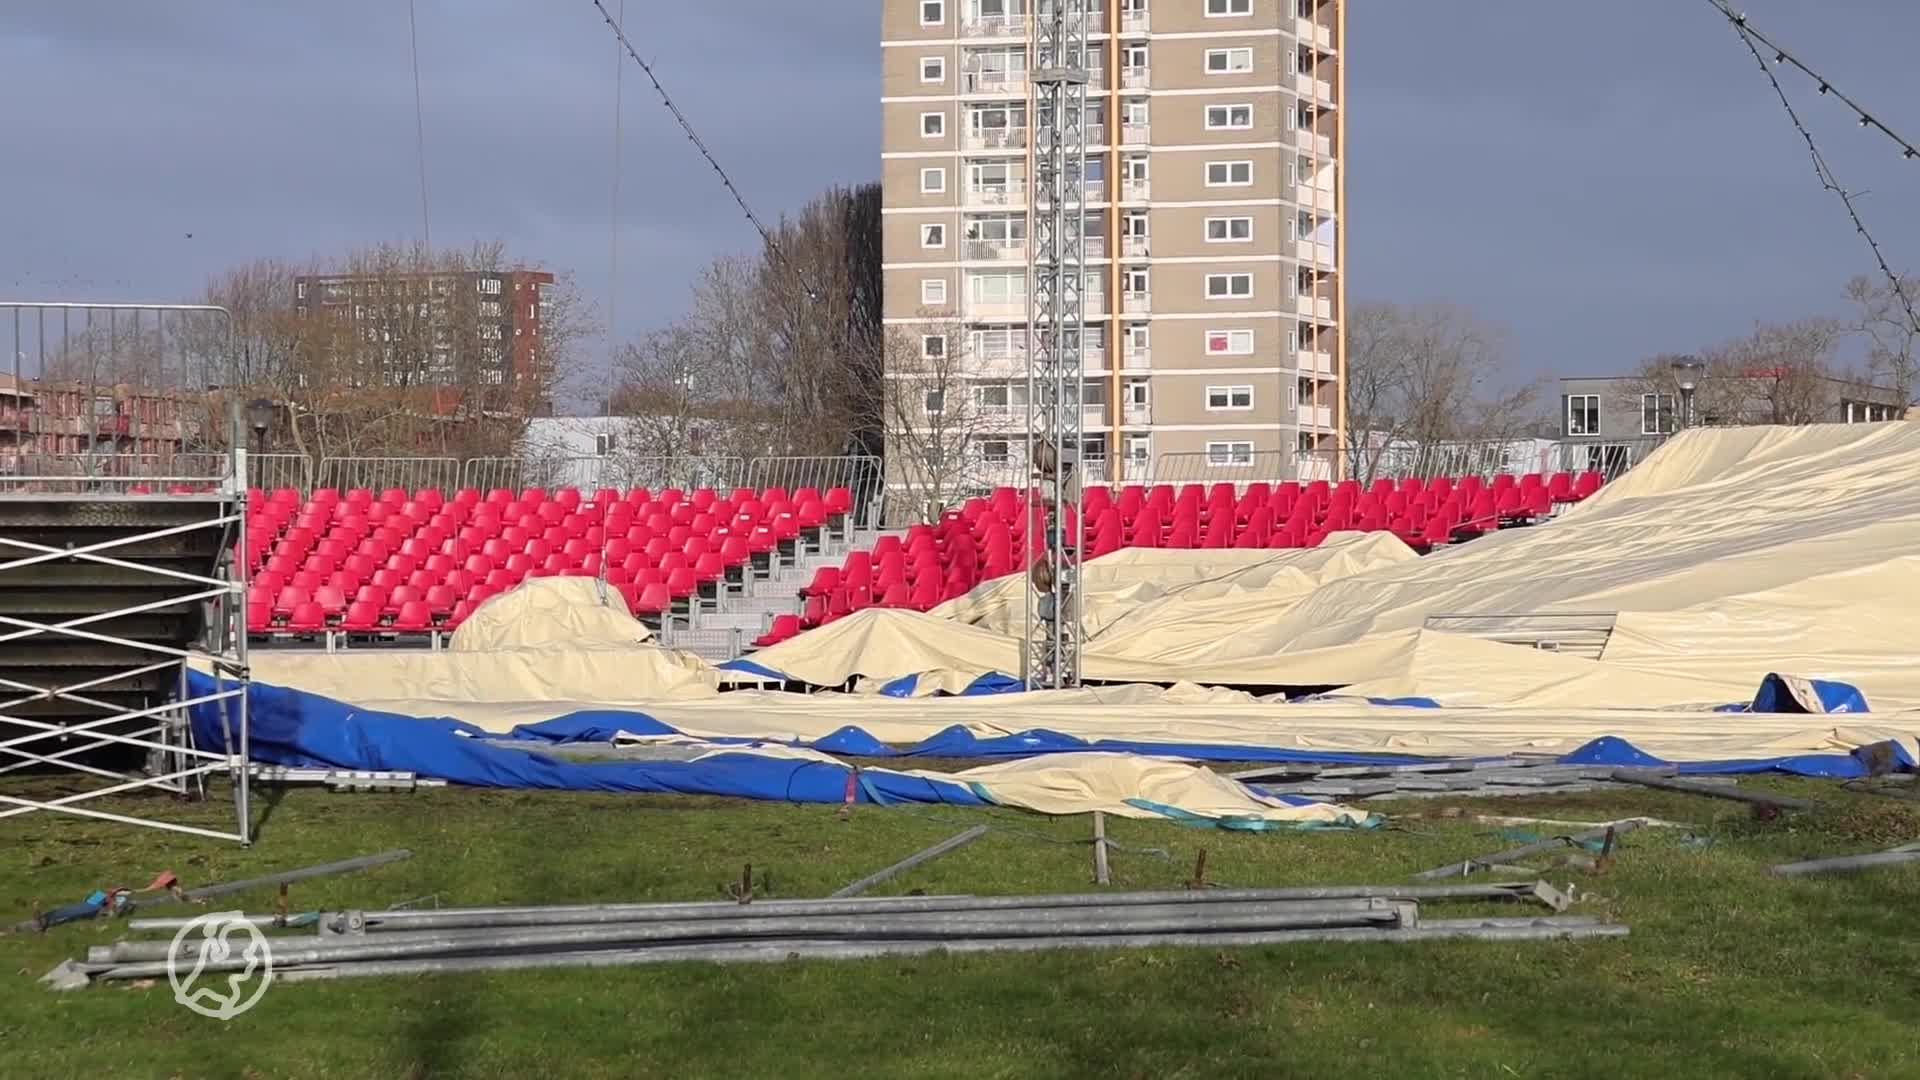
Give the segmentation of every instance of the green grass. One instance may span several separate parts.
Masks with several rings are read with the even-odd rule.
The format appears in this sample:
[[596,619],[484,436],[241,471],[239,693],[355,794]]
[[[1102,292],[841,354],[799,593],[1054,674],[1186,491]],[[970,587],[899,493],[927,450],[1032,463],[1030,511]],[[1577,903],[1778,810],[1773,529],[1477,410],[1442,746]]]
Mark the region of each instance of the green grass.
[[[1873,849],[1920,838],[1920,811],[1806,781],[1779,786],[1823,800],[1823,813],[1760,823],[1732,803],[1654,792],[1399,804],[1395,827],[1372,833],[1232,834],[1126,820],[1109,823],[1117,843],[1166,849],[1173,858],[1115,854],[1118,888],[1178,887],[1204,845],[1211,879],[1236,885],[1395,882],[1418,870],[1510,845],[1495,829],[1443,810],[1587,819],[1643,813],[1699,823],[1711,844],[1690,846],[1676,830],[1643,830],[1625,838],[1614,867],[1599,877],[1562,867],[1548,875],[1586,897],[1573,910],[1630,922],[1631,938],[1583,943],[1452,943],[974,955],[726,967],[696,965],[347,981],[274,987],[254,1010],[224,1025],[176,1006],[165,984],[53,994],[34,981],[57,962],[123,933],[107,921],[0,939],[0,1078],[33,1077],[1082,1077],[1363,1076],[1386,1077],[1896,1077],[1920,1075],[1920,941],[1912,922],[1920,872],[1905,866],[1856,876],[1780,881],[1763,873],[1772,861]],[[716,898],[749,861],[779,897],[814,897],[983,819],[1007,827],[889,884],[891,891],[1041,892],[1088,888],[1091,860],[1084,840],[1088,821],[944,808],[838,807],[446,789],[402,796],[295,791],[275,800],[253,849],[69,818],[15,817],[0,825],[0,918],[8,922],[112,884],[137,885],[170,868],[189,886],[402,846],[416,853],[403,864],[293,886],[294,907],[381,907],[436,892],[445,905]],[[220,805],[170,807],[172,820],[217,822]],[[265,911],[271,892],[235,902]],[[1429,907],[1435,917],[1477,910]]]

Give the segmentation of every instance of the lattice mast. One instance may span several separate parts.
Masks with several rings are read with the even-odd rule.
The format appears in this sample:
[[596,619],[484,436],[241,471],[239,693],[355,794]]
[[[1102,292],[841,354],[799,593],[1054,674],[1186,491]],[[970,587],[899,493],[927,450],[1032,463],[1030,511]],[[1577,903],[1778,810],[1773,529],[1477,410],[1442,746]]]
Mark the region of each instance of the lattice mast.
[[1059,688],[1079,685],[1081,638],[1078,567],[1082,531],[1077,510],[1081,446],[1085,261],[1086,104],[1088,45],[1087,0],[1040,0],[1036,7],[1031,79],[1035,102],[1031,225],[1033,282],[1029,294],[1028,459],[1036,486],[1031,526],[1043,524],[1044,545],[1030,569],[1025,682],[1029,688]]

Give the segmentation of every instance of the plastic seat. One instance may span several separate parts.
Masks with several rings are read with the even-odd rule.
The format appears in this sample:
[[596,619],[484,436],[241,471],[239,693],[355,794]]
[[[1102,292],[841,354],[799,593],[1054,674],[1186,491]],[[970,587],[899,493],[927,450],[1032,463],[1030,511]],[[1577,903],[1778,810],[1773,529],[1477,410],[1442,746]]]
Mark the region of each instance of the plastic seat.
[[802,632],[801,620],[799,615],[788,613],[776,615],[773,619],[768,631],[753,640],[752,645],[757,648],[769,647],[788,640]]
[[381,604],[357,600],[348,605],[339,628],[350,631],[372,631],[380,626]]
[[431,628],[432,620],[432,612],[425,600],[412,600],[401,606],[391,626],[395,630],[409,632],[422,632]]
[[287,622],[287,629],[296,632],[317,632],[325,630],[327,626],[327,617],[325,611],[320,604],[308,600],[293,607]]

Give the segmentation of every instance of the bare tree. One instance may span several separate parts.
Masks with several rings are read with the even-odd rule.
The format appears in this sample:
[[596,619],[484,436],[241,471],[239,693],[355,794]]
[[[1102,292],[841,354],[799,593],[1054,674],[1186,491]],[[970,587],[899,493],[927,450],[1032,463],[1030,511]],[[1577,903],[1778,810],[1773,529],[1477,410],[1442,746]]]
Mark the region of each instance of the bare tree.
[[1389,457],[1454,440],[1508,441],[1522,436],[1534,424],[1538,384],[1509,382],[1505,377],[1501,332],[1452,307],[1367,303],[1354,306],[1347,319],[1348,355],[1345,389],[1349,446],[1346,451],[1349,476],[1369,482]]
[[1913,402],[1920,359],[1920,325],[1916,324],[1914,312],[1920,309],[1920,280],[1909,277],[1900,278],[1897,285],[1860,275],[1848,283],[1846,293],[1855,308],[1855,317],[1848,328],[1867,337],[1867,373],[1870,378],[1887,384],[1898,394],[1902,409]]
[[1690,421],[1685,415],[1688,392],[1682,384],[1691,379],[1691,423],[1703,426],[1766,424],[1797,425],[1832,419],[1844,377],[1835,354],[1848,329],[1835,319],[1816,317],[1780,323],[1757,323],[1749,333],[1702,350],[1697,357],[1663,353],[1644,361],[1630,382],[1660,434],[1668,434]]
[[864,355],[863,361],[883,374],[889,481],[926,520],[932,520],[947,506],[1025,467],[1026,381],[983,374],[970,356],[965,326],[951,321],[930,318],[919,324],[892,327],[880,337],[880,347]]

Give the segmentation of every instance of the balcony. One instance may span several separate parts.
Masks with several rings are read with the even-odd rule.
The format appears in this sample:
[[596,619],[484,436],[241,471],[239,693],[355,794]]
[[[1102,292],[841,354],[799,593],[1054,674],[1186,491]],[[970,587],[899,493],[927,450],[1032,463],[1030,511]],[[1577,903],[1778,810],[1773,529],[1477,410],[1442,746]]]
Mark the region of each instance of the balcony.
[[1129,146],[1143,146],[1149,144],[1151,139],[1151,126],[1147,123],[1127,123],[1122,125],[1121,144]]
[[1145,33],[1151,31],[1151,22],[1150,13],[1145,11],[1123,11],[1120,18],[1120,29],[1123,34]]
[[1331,321],[1332,317],[1331,299],[1326,298],[1315,299],[1315,314],[1318,319]]
[[1124,410],[1123,416],[1125,424],[1129,426],[1147,426],[1152,424],[1152,413],[1150,405],[1127,404]]
[[1308,206],[1322,205],[1331,202],[1331,193],[1323,192],[1315,186],[1300,184],[1294,187],[1292,192],[1293,200],[1297,205]]
[[1151,369],[1151,351],[1150,347],[1127,348],[1124,359],[1124,369],[1132,371],[1142,371]]
[[1148,88],[1150,84],[1150,68],[1142,66],[1125,68],[1121,70],[1120,84],[1123,89],[1132,90],[1143,90]]
[[1149,201],[1151,197],[1151,185],[1149,181],[1143,180],[1131,180],[1122,182],[1121,193],[1122,202],[1142,202]]
[[1027,245],[1023,242],[1009,242],[986,240],[969,240],[964,242],[963,257],[966,261],[982,261],[1001,262],[1024,261],[1027,254]]
[[963,141],[964,148],[970,150],[1019,150],[1028,147],[1029,129],[1025,127],[970,128]]
[[1310,418],[1311,423],[1322,429],[1332,429],[1334,425],[1332,407],[1325,404],[1302,409],[1303,418]]
[[1314,315],[1314,298],[1310,295],[1299,295],[1294,300],[1293,306],[1297,315],[1310,316]]
[[1082,365],[1083,373],[1090,374],[1097,374],[1102,373],[1106,370],[1107,354],[1104,344],[1089,344],[1082,347]]
[[1082,406],[1082,428],[1093,428],[1104,427],[1108,424],[1107,415],[1107,407],[1103,404],[1088,404]]
[[1026,184],[1023,180],[1008,183],[1004,185],[988,187],[970,187],[965,190],[964,201],[966,206],[994,207],[1022,205],[1026,202],[1027,194]]
[[1310,370],[1316,373],[1329,376],[1334,375],[1334,357],[1330,351],[1319,350],[1301,354],[1300,365],[1303,370]]
[[1122,258],[1145,258],[1149,256],[1150,241],[1148,237],[1138,236],[1123,236],[1121,240]]
[[1089,203],[1106,201],[1106,187],[1103,179],[1085,179],[1082,183],[1083,200]]
[[989,94],[997,96],[1016,97],[1025,96],[1028,90],[1028,73],[1024,70],[1015,71],[999,69],[967,68],[962,72],[962,92],[968,94]]
[[1027,16],[1022,15],[975,16],[963,18],[960,24],[960,32],[963,37],[974,38],[999,37],[1027,37]]
[[1022,297],[1016,301],[973,301],[968,304],[966,310],[968,317],[983,320],[1025,320],[1028,313],[1028,304],[1026,298]]
[[1143,314],[1151,312],[1151,292],[1140,292],[1128,291],[1123,293],[1123,310],[1129,314]]
[[1108,253],[1104,235],[1095,234],[1083,237],[1083,258],[1090,260],[1097,260],[1106,258]]

